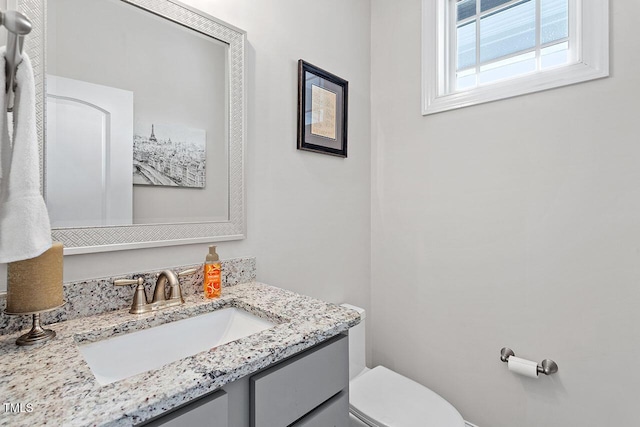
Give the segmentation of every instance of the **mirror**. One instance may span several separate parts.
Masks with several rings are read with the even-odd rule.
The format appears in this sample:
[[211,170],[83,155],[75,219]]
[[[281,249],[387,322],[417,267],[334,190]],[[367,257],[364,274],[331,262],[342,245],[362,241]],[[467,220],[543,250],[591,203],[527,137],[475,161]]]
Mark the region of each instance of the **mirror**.
[[43,164],[43,189],[51,219],[53,239],[63,241],[67,254],[238,239],[244,238],[243,162],[244,112],[244,32],[187,6],[167,0],[20,0],[17,7],[33,19],[34,31],[26,44],[26,50],[32,59],[38,99],[39,131]]

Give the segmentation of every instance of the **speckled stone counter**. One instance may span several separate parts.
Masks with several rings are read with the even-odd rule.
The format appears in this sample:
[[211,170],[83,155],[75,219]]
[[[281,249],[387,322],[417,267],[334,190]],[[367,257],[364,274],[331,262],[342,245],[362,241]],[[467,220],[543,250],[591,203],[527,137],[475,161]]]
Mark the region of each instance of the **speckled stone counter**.
[[[135,285],[117,287],[113,285],[115,279],[131,279],[142,277],[147,287],[147,295],[151,292],[158,271],[139,272],[130,274],[65,283],[63,289],[65,305],[50,312],[42,313],[42,324],[46,325],[88,316],[92,316],[129,307],[132,301]],[[255,280],[256,274],[256,261],[254,257],[237,258],[221,260],[222,266],[222,282],[224,288]],[[11,316],[4,313],[6,306],[6,295],[0,293],[0,335],[10,334],[31,327],[31,316]],[[176,273],[196,267],[198,273],[180,279],[184,297],[202,292],[203,274],[202,264],[192,264],[168,268]]]
[[[49,326],[58,333],[55,339],[45,344],[27,348],[15,346],[15,340],[19,334],[0,336],[0,394],[4,404],[23,404],[23,413],[6,413],[4,408],[0,408],[0,426],[84,426],[93,425],[126,426],[140,423],[290,356],[345,331],[360,321],[358,313],[336,305],[256,282],[224,288],[222,298],[207,301],[201,294],[188,295],[184,305],[142,315],[130,315],[127,309],[57,323]],[[84,341],[95,341],[131,331],[138,330],[216,310],[225,307],[237,307],[277,323],[275,327],[169,364],[163,367],[100,387],[78,349],[77,344]]]

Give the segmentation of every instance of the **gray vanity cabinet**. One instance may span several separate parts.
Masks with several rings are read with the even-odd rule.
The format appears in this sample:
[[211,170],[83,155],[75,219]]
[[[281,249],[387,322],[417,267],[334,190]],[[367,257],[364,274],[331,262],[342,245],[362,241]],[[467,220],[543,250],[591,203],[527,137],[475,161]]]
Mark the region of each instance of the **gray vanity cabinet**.
[[291,425],[291,427],[347,427],[350,421],[348,416],[349,410],[348,390],[344,390],[339,393],[304,417],[303,419]]
[[229,426],[228,417],[228,394],[222,390],[218,390],[179,408],[168,414],[155,418],[148,423],[142,424],[146,427],[148,426],[159,427],[206,427],[225,427]]
[[250,376],[242,378],[226,385],[221,389],[180,407],[172,412],[150,420],[144,426],[181,427],[349,427],[348,408],[348,338],[346,334],[337,336],[289,358],[266,368]]
[[[302,421],[305,416],[342,391],[348,390],[348,336],[341,335],[252,376],[250,380],[251,390],[251,427],[288,426],[300,419],[300,426],[309,425]],[[348,407],[343,417],[346,421],[339,422],[338,418],[322,425],[326,427],[336,425],[348,425]],[[336,410],[325,412],[324,419]]]

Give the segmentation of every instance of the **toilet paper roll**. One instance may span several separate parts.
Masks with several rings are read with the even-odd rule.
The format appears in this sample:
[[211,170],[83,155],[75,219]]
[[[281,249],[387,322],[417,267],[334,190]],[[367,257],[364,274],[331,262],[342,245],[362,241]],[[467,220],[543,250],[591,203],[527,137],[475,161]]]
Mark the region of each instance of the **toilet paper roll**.
[[520,358],[514,356],[510,356],[508,360],[508,369],[513,372],[522,375],[533,378],[538,378],[537,362],[532,361]]

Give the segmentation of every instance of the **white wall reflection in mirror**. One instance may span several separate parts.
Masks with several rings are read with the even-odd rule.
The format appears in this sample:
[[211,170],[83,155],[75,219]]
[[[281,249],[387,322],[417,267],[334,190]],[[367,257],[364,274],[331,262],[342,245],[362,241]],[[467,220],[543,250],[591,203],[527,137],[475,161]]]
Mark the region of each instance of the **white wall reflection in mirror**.
[[229,45],[179,24],[118,0],[47,0],[47,42],[45,178],[45,195],[53,227],[73,227],[225,221],[229,220]]

